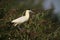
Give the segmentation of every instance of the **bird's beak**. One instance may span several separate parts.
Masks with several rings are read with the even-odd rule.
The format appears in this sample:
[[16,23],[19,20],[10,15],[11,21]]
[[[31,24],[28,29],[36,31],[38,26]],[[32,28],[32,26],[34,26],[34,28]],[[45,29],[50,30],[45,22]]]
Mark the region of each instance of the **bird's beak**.
[[34,12],[30,10],[30,12],[34,14]]

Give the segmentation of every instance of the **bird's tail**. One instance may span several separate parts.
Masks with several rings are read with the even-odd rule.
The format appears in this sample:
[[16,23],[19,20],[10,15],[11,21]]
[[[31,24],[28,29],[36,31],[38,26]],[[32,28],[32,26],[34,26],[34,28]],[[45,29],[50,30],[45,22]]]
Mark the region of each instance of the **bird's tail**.
[[14,25],[12,24],[15,24],[10,21],[5,24]]

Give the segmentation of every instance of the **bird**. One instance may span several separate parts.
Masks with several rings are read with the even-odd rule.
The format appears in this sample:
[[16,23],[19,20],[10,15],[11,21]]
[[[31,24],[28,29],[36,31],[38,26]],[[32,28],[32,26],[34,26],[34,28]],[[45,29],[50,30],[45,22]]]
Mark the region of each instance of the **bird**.
[[31,13],[32,13],[34,12],[30,10],[26,10],[25,15],[18,18],[11,21],[11,23],[15,26],[19,25],[29,20],[30,14]]

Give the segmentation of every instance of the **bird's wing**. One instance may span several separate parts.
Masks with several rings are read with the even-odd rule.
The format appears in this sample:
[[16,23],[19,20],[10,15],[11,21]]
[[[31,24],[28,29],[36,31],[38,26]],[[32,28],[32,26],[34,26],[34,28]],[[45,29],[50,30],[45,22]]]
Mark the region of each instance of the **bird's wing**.
[[28,20],[25,18],[27,17],[23,16],[21,17],[20,17],[12,21],[13,22],[18,23],[22,23]]

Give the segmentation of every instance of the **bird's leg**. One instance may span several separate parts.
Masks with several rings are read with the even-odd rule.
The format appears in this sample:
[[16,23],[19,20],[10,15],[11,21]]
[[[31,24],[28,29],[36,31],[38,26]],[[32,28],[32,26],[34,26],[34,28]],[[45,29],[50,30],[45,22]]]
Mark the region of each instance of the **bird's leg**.
[[23,32],[24,28],[18,25],[17,24],[17,29],[22,32]]
[[20,31],[23,29],[18,25],[17,24],[17,29]]
[[19,31],[20,30],[21,30],[20,26],[17,26]]

